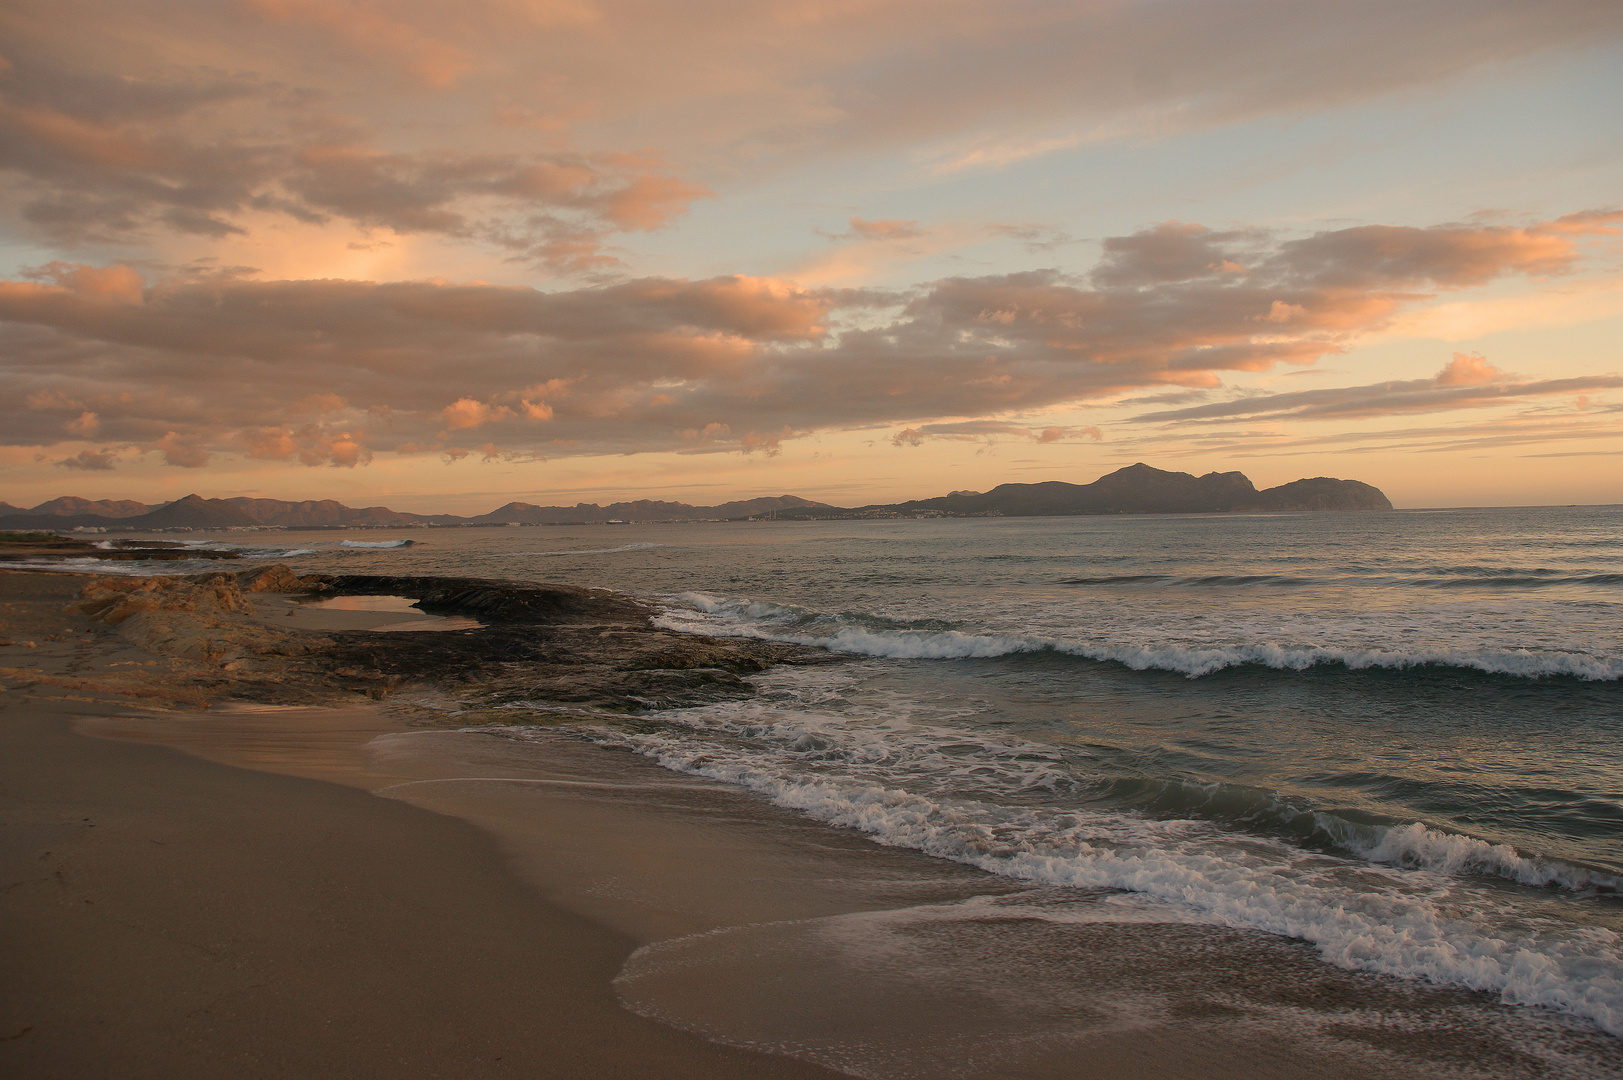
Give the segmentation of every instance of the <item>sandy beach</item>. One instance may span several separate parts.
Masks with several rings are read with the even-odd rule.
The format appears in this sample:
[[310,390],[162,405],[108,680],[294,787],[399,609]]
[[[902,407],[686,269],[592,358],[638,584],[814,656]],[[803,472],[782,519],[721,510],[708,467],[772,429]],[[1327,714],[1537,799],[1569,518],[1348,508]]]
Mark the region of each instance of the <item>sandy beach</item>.
[[[1031,886],[832,829],[723,784],[667,771],[647,759],[544,728],[457,730],[402,692],[380,696],[357,671],[326,688],[277,655],[189,659],[138,648],[116,629],[64,611],[84,578],[0,572],[5,617],[0,729],[6,835],[3,907],[8,972],[0,1005],[0,1067],[13,1076],[750,1076],[972,1077],[1602,1075],[1620,1056],[1614,1040],[1542,1012],[1502,1009],[1485,996],[1354,974],[1321,963],[1305,945],[1265,934],[1155,922],[1122,896]],[[359,604],[300,614],[273,593],[239,616],[244,626],[306,621],[299,634],[380,629],[417,616]],[[1555,1063],[1526,1048],[1526,1031],[1561,1032],[1567,1056]],[[388,633],[391,641],[450,635]]]
[[[49,617],[78,587],[65,575],[5,575],[8,634],[32,633],[36,648],[10,646],[1,734],[5,823],[4,947],[7,971],[0,1001],[0,1071],[16,1077],[361,1076],[829,1076],[811,1065],[723,1047],[633,1015],[618,1004],[610,982],[636,943],[545,900],[513,875],[496,842],[467,823],[338,785],[216,764],[171,749],[88,737],[71,731],[75,719],[125,715],[143,696],[119,698],[114,683],[96,678],[152,659],[98,640],[50,641],[69,626]],[[74,685],[25,684],[21,666]]]

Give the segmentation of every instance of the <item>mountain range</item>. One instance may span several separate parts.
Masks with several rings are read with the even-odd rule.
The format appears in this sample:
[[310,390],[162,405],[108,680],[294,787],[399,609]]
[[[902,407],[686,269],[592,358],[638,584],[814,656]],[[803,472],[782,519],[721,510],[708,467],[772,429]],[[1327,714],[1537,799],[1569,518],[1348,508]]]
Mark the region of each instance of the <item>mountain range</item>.
[[1083,485],[1057,481],[1001,485],[987,492],[958,491],[936,498],[847,509],[790,495],[726,502],[712,507],[642,499],[608,504],[582,503],[567,507],[511,502],[490,513],[473,517],[403,513],[381,506],[354,508],[332,500],[296,502],[254,498],[206,499],[196,494],[153,506],[129,500],[89,500],[65,496],[25,509],[0,502],[0,529],[53,529],[111,527],[135,531],[174,528],[276,527],[301,528],[436,525],[568,524],[618,521],[627,522],[725,520],[770,517],[785,521],[840,518],[1042,516],[1120,514],[1391,510],[1392,505],[1380,490],[1362,482],[1323,477],[1304,479],[1259,491],[1240,471],[1199,475],[1158,470],[1140,462]]

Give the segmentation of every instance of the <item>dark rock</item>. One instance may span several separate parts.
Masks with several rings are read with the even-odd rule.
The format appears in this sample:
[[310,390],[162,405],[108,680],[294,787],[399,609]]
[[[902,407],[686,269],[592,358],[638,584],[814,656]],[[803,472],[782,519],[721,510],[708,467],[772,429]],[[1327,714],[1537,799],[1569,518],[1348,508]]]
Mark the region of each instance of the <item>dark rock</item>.
[[719,639],[655,628],[650,622],[657,609],[628,596],[576,586],[420,576],[342,575],[301,578],[302,583],[320,582],[331,595],[404,595],[419,600],[418,606],[430,614],[471,616],[486,624],[478,629],[387,634],[360,632],[333,633],[331,646],[297,661],[307,672],[324,672],[338,685],[365,693],[385,693],[409,683],[436,685],[475,707],[569,705],[607,714],[682,707],[751,696],[755,691],[745,677],[780,662],[807,663],[834,658],[818,649],[740,639]]
[[333,595],[400,595],[413,597],[424,612],[440,615],[462,615],[490,623],[631,623],[646,625],[657,609],[620,594],[568,585],[419,576],[359,575],[312,575],[308,580],[322,583]]

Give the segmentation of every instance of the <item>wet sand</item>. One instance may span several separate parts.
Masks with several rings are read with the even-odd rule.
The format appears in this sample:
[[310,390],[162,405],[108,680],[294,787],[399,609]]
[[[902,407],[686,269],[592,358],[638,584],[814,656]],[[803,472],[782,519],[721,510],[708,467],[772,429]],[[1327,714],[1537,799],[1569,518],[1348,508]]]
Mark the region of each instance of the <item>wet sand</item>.
[[164,748],[94,739],[72,733],[63,719],[90,704],[7,700],[0,718],[0,765],[6,825],[3,936],[6,974],[0,1000],[0,1073],[13,1077],[411,1077],[557,1076],[814,1077],[825,1072],[796,1062],[722,1047],[633,1015],[619,1006],[610,984],[635,942],[543,900],[514,876],[491,839],[464,822],[340,786],[217,765]]
[[[64,575],[0,575],[6,692],[0,694],[0,956],[0,1074],[12,1077],[402,1077],[557,1076],[814,1077],[832,1074],[792,1060],[728,1048],[634,1015],[619,1005],[611,981],[637,942],[547,901],[514,875],[493,838],[465,822],[337,784],[223,765],[163,746],[89,737],[71,729],[131,713],[151,681],[129,678],[130,668],[169,670],[169,665],[55,614],[78,584]],[[375,732],[380,713],[338,709],[339,733],[305,744],[304,761],[326,755],[333,765]],[[207,727],[209,715],[170,699],[185,711],[140,714],[152,722]]]
[[[138,708],[153,699],[115,695],[118,674],[155,661],[129,658],[108,634],[46,633],[46,603],[6,609],[7,624],[34,634],[35,682],[9,675],[0,725],[6,831],[3,913],[6,956],[18,957],[0,1003],[0,1066],[8,1075],[815,1076],[830,1068],[868,1077],[1602,1076],[1623,1059],[1614,1040],[1538,1011],[1504,1009],[1481,996],[1347,973],[1319,962],[1307,946],[1264,935],[1155,921],[1128,897],[1033,888],[824,827],[726,786],[665,771],[650,761],[557,732],[453,731],[422,724],[420,715],[354,696],[319,707]],[[0,577],[8,593],[49,590]]]

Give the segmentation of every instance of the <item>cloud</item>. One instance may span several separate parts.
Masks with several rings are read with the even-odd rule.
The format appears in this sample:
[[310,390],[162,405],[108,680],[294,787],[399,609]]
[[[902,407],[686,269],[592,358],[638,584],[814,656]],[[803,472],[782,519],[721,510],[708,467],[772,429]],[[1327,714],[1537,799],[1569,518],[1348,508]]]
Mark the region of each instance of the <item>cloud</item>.
[[880,242],[917,238],[925,235],[916,221],[897,219],[865,220],[857,216],[848,218],[849,230],[842,234],[825,234],[833,241],[852,240]]
[[1103,440],[1102,430],[1095,426],[1073,427],[1050,426],[1039,430],[1008,421],[984,420],[929,423],[905,429],[892,437],[892,445],[918,447],[931,438],[965,442],[985,441],[992,442],[999,436],[1026,439],[1042,444],[1073,440],[1084,437],[1096,441]]
[[[171,464],[198,467],[214,452],[353,467],[398,446],[455,457],[452,435],[469,430],[504,453],[558,456],[662,450],[771,452],[810,432],[901,425],[900,442],[936,437],[1066,439],[1096,436],[1087,429],[1035,430],[1009,418],[1128,393],[1157,404],[1220,387],[1225,373],[1306,364],[1345,350],[1426,298],[1508,275],[1561,273],[1575,266],[1583,233],[1544,225],[1333,230],[1300,238],[1171,222],[1104,242],[1100,263],[1085,277],[1050,270],[937,280],[903,293],[807,288],[784,280],[733,275],[706,279],[644,278],[556,291],[442,282],[282,281],[180,276],[120,294],[93,284],[120,278],[95,268],[59,269],[30,280],[0,281],[0,431],[12,445],[53,446],[94,420],[99,438],[159,449]],[[1481,357],[1460,356],[1435,378],[1199,404],[1137,417],[1145,423],[1369,414],[1459,407],[1612,387],[1608,378],[1525,381],[1502,375]]]
[[1451,361],[1434,379],[1438,386],[1482,386],[1504,381],[1505,377],[1480,354],[1457,353],[1453,354]]
[[1083,436],[1093,441],[1102,441],[1104,435],[1098,426],[1089,425],[1080,427],[1050,427],[1033,436],[1034,440],[1040,443],[1049,443],[1075,439]]
[[144,297],[144,279],[138,271],[128,266],[118,265],[99,267],[55,261],[43,266],[24,270],[23,277],[37,281],[49,280],[59,287],[88,299],[113,303],[140,304]]
[[114,470],[118,459],[115,455],[106,449],[99,451],[82,450],[76,455],[54,462],[57,466],[78,470],[93,471]]
[[542,4],[478,0],[456,5],[365,0],[72,0],[16,0],[7,14],[7,65],[0,72],[0,169],[10,174],[9,217],[62,244],[169,234],[222,239],[295,221],[408,231],[497,246],[553,267],[589,269],[609,259],[608,236],[668,224],[711,186],[777,176],[800,163],[871,153],[989,168],[1078,145],[1225,125],[1264,115],[1290,117],[1453,81],[1471,72],[1614,43],[1623,35],[1623,11],[1606,0],[1421,0],[1399,5],[1322,5],[1285,9],[1273,0],[1057,5],[1040,1],[904,0],[893,4],[673,5],[637,0]]
[[447,88],[475,68],[475,58],[468,51],[403,21],[393,19],[355,3],[338,0],[251,0],[252,6],[269,18],[304,23],[332,31],[347,47],[384,55],[399,63],[407,73],[431,87]]
[[[1553,222],[1528,227],[1449,225],[1426,228],[1372,225],[1327,232],[1286,243],[1275,257],[1287,261],[1297,272],[1306,272],[1324,287],[1369,288],[1391,281],[1427,282],[1447,288],[1480,285],[1507,273],[1540,274],[1562,273],[1570,268],[1575,254],[1571,237],[1585,231],[1575,215],[1567,227],[1556,228]],[[1605,228],[1593,217],[1587,231],[1592,234]]]
[[1204,430],[1199,440],[1191,441],[1187,433],[1171,430],[1114,440],[1119,455],[1125,452],[1124,460],[1150,452],[1171,457],[1221,455],[1228,458],[1298,455],[1304,453],[1433,453],[1476,452],[1555,443],[1623,439],[1616,417],[1620,408],[1611,405],[1604,416],[1587,415],[1583,410],[1551,408],[1543,401],[1486,420],[1419,427],[1359,427],[1325,432],[1275,426],[1234,429],[1226,426]]
[[513,415],[512,410],[499,406],[494,407],[473,399],[463,397],[445,407],[441,412],[447,430],[458,430],[476,428],[488,422],[509,418]]
[[1028,252],[1033,253],[1051,251],[1064,246],[1076,243],[1076,238],[1058,227],[1050,225],[993,223],[988,228],[993,235],[1005,236],[1022,244]]
[[[0,76],[0,202],[37,237],[64,244],[135,241],[166,233],[221,239],[281,218],[312,225],[336,221],[356,229],[439,235],[563,271],[592,270],[616,262],[603,248],[612,234],[660,229],[710,193],[703,185],[672,175],[659,155],[569,151],[519,152],[456,147],[384,148],[364,124],[308,117],[303,124],[265,123],[287,90],[274,82],[199,73],[170,83],[135,83],[136,106],[120,105],[131,81],[73,74],[34,62],[19,62]],[[266,0],[261,6],[288,15],[356,28],[382,19],[352,5],[308,4],[298,0]],[[140,289],[138,279],[113,284],[125,298]],[[427,66],[445,73],[451,69],[436,60]]]
[[87,410],[81,412],[77,418],[64,423],[63,428],[69,434],[83,437],[95,434],[99,427],[99,419],[95,413]]
[[1094,282],[1105,287],[1133,287],[1174,283],[1246,273],[1245,264],[1261,260],[1266,254],[1267,234],[1260,230],[1238,231],[1213,231],[1199,224],[1170,221],[1128,236],[1108,237],[1102,242],[1103,258],[1091,275]]
[[754,431],[749,432],[739,440],[739,447],[742,453],[746,455],[759,452],[768,457],[778,456],[781,451],[781,439],[792,434],[787,425],[781,433],[773,434],[761,434]]
[[1478,354],[1455,353],[1449,363],[1431,379],[1392,381],[1361,386],[1333,388],[1252,397],[1185,408],[1134,415],[1133,422],[1152,423],[1201,421],[1227,423],[1246,422],[1257,418],[1302,420],[1361,418],[1481,407],[1535,398],[1580,394],[1585,391],[1623,387],[1623,376],[1593,376],[1548,380],[1519,380],[1501,373]]
[[209,463],[211,454],[196,441],[196,436],[182,436],[171,430],[154,444],[153,449],[162,453],[166,465],[187,468],[203,468]]

